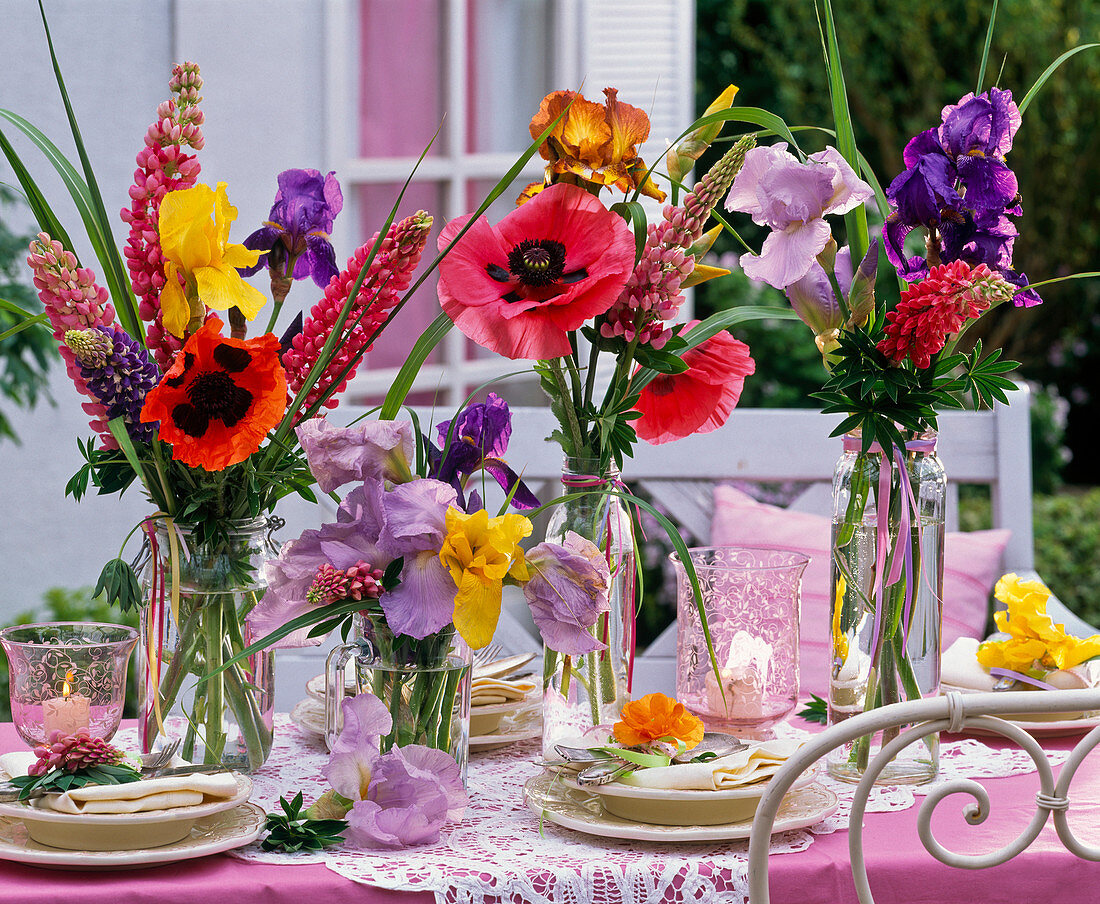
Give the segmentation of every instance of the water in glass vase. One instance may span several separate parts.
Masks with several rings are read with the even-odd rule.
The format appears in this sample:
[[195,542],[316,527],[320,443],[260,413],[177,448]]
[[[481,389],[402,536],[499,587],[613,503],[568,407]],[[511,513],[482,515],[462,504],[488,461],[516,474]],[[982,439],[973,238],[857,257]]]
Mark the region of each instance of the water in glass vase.
[[[893,584],[889,580],[894,557],[905,558],[904,544],[898,542],[895,526],[886,542],[887,558],[881,570],[875,569],[879,535],[873,519],[853,528],[839,519],[833,523],[832,605],[832,667],[828,708],[829,724],[840,722],[875,708],[938,693],[940,677],[943,554],[945,531],[943,520],[922,521],[921,528],[909,530],[909,552],[915,591],[907,602],[905,567]],[[932,780],[938,772],[938,735],[931,735],[900,750],[875,781],[893,784],[917,784]],[[830,776],[857,783],[880,750],[908,726],[904,726],[860,738],[831,752],[826,762]],[[874,589],[876,578],[882,583],[882,604],[877,620]]]

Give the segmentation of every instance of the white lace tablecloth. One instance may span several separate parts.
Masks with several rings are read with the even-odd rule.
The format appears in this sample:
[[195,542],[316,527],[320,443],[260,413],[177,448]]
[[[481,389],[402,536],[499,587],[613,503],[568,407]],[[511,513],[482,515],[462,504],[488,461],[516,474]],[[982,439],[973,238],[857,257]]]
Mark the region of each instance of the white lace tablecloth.
[[[539,820],[523,803],[523,783],[541,770],[538,740],[471,757],[468,781],[471,801],[461,823],[447,827],[438,844],[399,851],[358,851],[339,846],[320,853],[292,855],[262,852],[257,843],[231,853],[244,860],[271,863],[321,862],[347,879],[380,887],[433,892],[438,902],[465,904],[584,904],[645,904],[747,900],[747,841],[676,845],[606,839],[585,835]],[[301,790],[310,802],[326,788],[320,769],[328,759],[322,743],[281,716],[277,722],[276,743],[267,765],[254,776],[253,801],[272,811],[279,797]],[[996,750],[974,739],[941,742],[941,781],[965,776],[976,779],[1003,777],[1034,771],[1034,764],[1023,750]],[[812,846],[815,835],[830,834],[847,826],[853,786],[822,778],[839,796],[842,804],[835,815],[807,829],[773,836],[772,853],[798,852]],[[905,810],[937,785],[932,783],[916,788],[881,788],[872,792],[868,812]],[[1060,765],[1068,754],[1063,751],[1047,751],[1052,765]],[[796,727],[782,733],[800,735]]]

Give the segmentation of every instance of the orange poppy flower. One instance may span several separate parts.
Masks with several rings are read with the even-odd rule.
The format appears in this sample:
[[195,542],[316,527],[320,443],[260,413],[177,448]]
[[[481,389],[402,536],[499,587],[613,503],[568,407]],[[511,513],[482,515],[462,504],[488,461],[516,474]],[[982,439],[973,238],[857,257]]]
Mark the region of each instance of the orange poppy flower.
[[614,738],[626,747],[635,747],[663,738],[670,737],[684,742],[687,750],[694,749],[703,738],[704,726],[701,720],[686,710],[682,704],[661,693],[651,693],[624,706],[621,715],[621,721],[614,723],[613,730]]
[[[617,88],[604,88],[606,99],[603,105],[590,101],[574,91],[559,91],[546,95],[530,125],[530,134],[536,139],[556,118],[562,116],[540,148],[540,155],[547,161],[545,182],[570,181],[617,188],[625,193],[639,188],[643,194],[663,202],[665,195],[650,179],[645,178],[647,167],[637,152],[637,146],[648,138],[651,123],[642,109],[617,101]],[[541,183],[536,183],[526,188],[518,203],[527,201]],[[555,179],[563,176],[576,178]]]
[[160,421],[159,439],[171,444],[173,458],[187,465],[217,471],[244,460],[257,450],[268,432],[280,422],[286,407],[287,382],[284,370],[279,360],[280,342],[272,333],[246,341],[221,337],[222,321],[213,315],[186,342],[169,371],[146,397],[141,414],[142,423]]

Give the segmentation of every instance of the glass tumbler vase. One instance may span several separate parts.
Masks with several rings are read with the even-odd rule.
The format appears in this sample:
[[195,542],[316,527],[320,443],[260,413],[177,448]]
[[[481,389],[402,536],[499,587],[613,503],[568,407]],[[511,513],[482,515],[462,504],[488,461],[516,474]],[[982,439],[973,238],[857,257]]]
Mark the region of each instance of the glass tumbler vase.
[[[704,722],[706,729],[733,733],[760,732],[787,718],[796,708],[799,689],[799,621],[801,602],[801,578],[809,558],[791,551],[732,547],[705,547],[688,549],[700,592],[697,596],[683,562],[675,552],[670,557],[676,569],[678,589],[677,699]],[[716,676],[700,615],[700,607],[706,618],[718,671]]]

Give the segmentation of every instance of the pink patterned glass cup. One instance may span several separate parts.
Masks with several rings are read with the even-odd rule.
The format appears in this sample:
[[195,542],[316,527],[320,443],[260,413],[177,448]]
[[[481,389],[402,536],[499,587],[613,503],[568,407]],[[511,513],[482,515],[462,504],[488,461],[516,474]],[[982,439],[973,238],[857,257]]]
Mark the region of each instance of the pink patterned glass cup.
[[119,728],[124,703],[128,660],[138,638],[136,630],[121,625],[59,622],[8,627],[0,631],[0,640],[9,661],[11,710],[14,725],[21,738],[31,746],[44,743],[53,729],[71,735],[84,728],[90,736],[109,740]]
[[676,568],[678,589],[677,699],[704,722],[707,729],[733,733],[761,731],[783,720],[795,710],[799,689],[799,624],[802,573],[810,559],[791,551],[732,547],[707,547],[688,550],[696,573],[721,679],[714,674],[692,584],[677,554],[669,556]]

